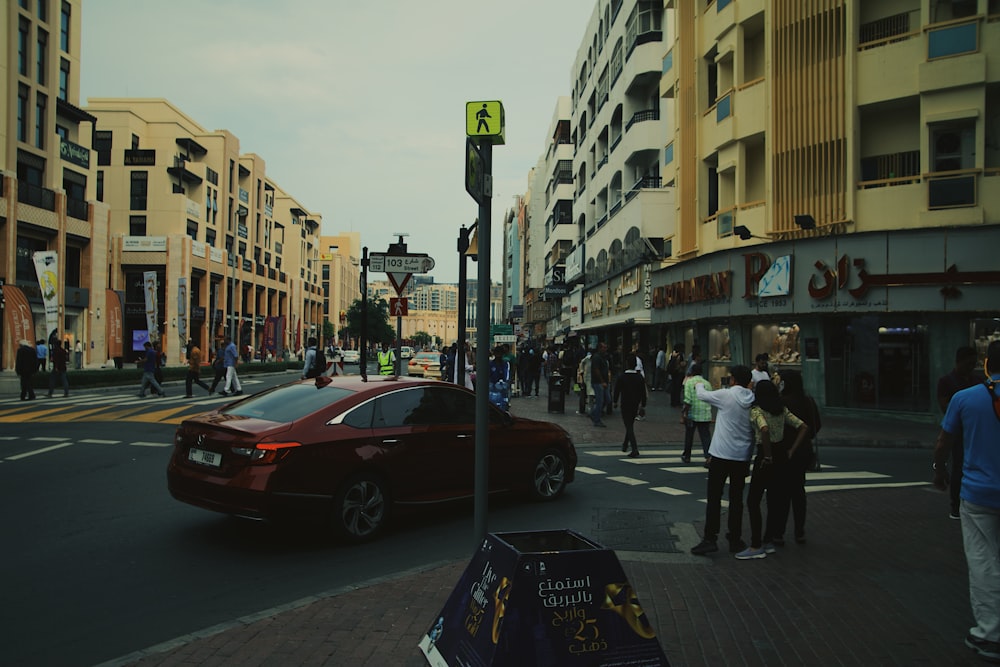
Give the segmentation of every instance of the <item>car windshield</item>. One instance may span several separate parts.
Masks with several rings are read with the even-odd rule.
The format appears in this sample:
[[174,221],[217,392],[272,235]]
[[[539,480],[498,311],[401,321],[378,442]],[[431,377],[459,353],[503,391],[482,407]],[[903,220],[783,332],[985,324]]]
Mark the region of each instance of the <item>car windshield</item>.
[[355,393],[347,389],[330,385],[319,387],[312,383],[283,386],[251,397],[221,411],[223,414],[262,419],[280,423],[288,423],[315,412]]

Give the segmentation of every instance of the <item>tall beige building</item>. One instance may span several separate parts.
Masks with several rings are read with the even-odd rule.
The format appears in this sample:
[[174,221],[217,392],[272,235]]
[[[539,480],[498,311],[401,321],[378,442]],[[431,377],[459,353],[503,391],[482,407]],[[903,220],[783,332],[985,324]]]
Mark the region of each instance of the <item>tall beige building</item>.
[[[320,286],[320,216],[307,210],[267,176],[265,159],[255,154],[241,154],[239,140],[226,130],[209,131],[164,99],[91,99],[86,109],[97,119],[94,144],[97,161],[98,196],[111,207],[111,287],[123,294],[123,328],[128,349],[140,348],[143,337],[162,338],[164,347],[178,349],[189,337],[203,348],[216,346],[224,335],[232,335],[239,346],[278,355],[286,348],[297,350],[308,336],[318,334],[322,319],[323,295]],[[146,317],[150,274],[154,274],[159,317],[153,328]]]
[[[3,325],[0,329],[0,349],[3,369],[12,369],[19,338],[48,339],[51,334],[75,347],[78,342],[83,346],[85,363],[107,359],[105,294],[109,243],[109,208],[97,197],[98,185],[92,171],[94,161],[91,146],[94,117],[79,107],[81,3],[77,0],[10,0],[0,8],[0,34],[6,49],[0,63],[0,103],[5,111],[0,129],[0,283],[3,287]],[[46,255],[44,290],[40,287],[34,260],[36,253]]]
[[334,326],[334,343],[344,348],[354,348],[357,343],[340,336],[340,331],[347,326],[347,312],[352,303],[360,298],[360,275],[361,241],[359,232],[346,232],[335,236],[321,236],[320,243],[321,288],[323,292],[323,318]]

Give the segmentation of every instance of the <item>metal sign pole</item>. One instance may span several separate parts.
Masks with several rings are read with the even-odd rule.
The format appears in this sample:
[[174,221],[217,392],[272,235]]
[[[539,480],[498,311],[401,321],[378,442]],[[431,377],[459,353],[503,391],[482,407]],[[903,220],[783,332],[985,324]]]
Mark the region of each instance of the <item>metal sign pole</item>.
[[[489,339],[489,322],[491,287],[490,279],[491,257],[491,197],[488,191],[480,200],[478,226],[478,270],[476,328],[476,364],[477,372],[476,395],[474,517],[474,544],[478,546],[485,538],[487,533],[489,468],[489,362],[490,358]],[[488,138],[480,143],[483,160],[484,174],[488,179],[492,172],[492,141]]]

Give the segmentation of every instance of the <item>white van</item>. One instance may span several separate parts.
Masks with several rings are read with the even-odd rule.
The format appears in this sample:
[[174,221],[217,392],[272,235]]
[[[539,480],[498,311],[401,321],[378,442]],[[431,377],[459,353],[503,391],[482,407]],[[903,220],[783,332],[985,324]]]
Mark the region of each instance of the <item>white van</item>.
[[409,359],[413,357],[414,351],[412,347],[406,346],[401,346],[400,353],[401,359]]

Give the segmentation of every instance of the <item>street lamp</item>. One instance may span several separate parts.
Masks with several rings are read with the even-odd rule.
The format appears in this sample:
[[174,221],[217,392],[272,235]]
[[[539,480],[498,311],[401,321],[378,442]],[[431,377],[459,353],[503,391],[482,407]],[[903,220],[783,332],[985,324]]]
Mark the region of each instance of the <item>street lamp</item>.
[[749,228],[743,225],[738,225],[733,228],[733,233],[742,240],[748,240],[752,238],[755,238],[768,241],[772,240],[771,238],[752,234]]
[[804,214],[800,215],[795,215],[794,220],[795,224],[805,231],[814,230],[816,229],[816,222],[812,215],[808,214]]

